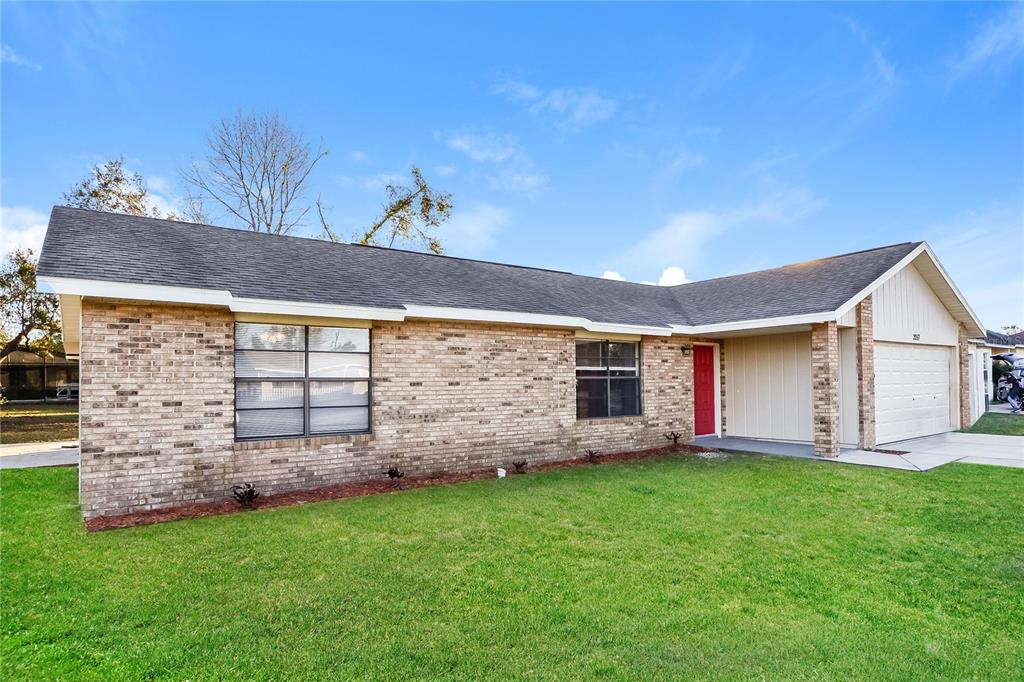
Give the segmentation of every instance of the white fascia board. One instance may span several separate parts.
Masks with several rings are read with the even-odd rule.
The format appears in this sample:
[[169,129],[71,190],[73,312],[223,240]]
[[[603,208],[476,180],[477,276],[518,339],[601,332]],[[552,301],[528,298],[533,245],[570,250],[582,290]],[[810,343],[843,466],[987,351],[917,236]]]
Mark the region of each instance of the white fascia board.
[[986,333],[986,329],[961,292],[955,283],[946,271],[928,243],[926,242],[922,245],[933,262],[935,266],[967,312],[978,329],[982,334]]
[[37,278],[37,289],[41,292],[105,298],[222,306],[228,308],[232,297],[228,291],[196,288],[105,281],[42,276]]
[[91,297],[225,307],[234,312],[260,313],[322,317],[402,321],[406,311],[399,309],[333,305],[260,299],[235,298],[226,290],[206,289],[55,277],[38,277],[37,288],[40,292]]
[[492,310],[406,304],[407,318],[414,318],[471,321],[476,322],[514,324],[530,326],[547,326],[565,328],[580,328],[591,332],[659,336],[669,336],[673,333],[670,327],[657,327],[595,322],[583,317],[567,316]]
[[837,309],[836,318],[838,319],[848,312],[870,294],[923,253],[927,254],[931,261],[966,311],[978,329],[984,334],[985,328],[959,289],[941,264],[936,255],[927,242],[923,242],[897,263],[874,281]]
[[401,321],[406,318],[406,312],[401,309],[338,305],[242,298],[232,298],[229,307],[234,312],[320,317],[342,318],[372,320]]
[[835,321],[839,318],[834,311],[825,311],[825,312],[768,318],[702,325],[672,325],[672,331],[677,334],[686,335],[704,335],[717,333],[755,329],[808,324]]
[[841,317],[851,310],[871,293],[905,267],[926,249],[926,244],[923,243],[915,248],[896,264],[865,287],[845,303],[837,309],[836,314],[837,319]]

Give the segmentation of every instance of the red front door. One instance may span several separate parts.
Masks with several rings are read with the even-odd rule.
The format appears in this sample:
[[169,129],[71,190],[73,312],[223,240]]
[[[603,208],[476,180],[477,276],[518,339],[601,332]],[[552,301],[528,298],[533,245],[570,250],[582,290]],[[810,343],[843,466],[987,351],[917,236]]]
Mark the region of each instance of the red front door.
[[716,430],[715,407],[716,403],[715,390],[715,376],[714,347],[707,345],[693,345],[694,391],[694,423],[695,435],[715,434]]

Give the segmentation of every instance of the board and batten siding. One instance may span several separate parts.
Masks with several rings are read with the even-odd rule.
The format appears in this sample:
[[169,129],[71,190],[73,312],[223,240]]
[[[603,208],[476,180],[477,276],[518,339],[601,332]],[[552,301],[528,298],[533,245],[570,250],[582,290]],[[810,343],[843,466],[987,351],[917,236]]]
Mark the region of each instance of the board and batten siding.
[[727,386],[726,419],[730,436],[800,441],[813,440],[813,426],[811,384],[811,342],[809,333],[798,333],[730,338],[725,340],[725,355],[728,365],[725,373]]
[[879,341],[956,346],[958,338],[957,323],[912,263],[901,270],[879,287],[874,293],[873,311],[874,319],[874,340]]

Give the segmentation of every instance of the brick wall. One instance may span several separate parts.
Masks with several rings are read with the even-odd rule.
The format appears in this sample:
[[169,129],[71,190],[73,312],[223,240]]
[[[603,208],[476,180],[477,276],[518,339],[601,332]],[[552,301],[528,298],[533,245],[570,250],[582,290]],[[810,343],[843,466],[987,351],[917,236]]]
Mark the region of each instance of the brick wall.
[[574,335],[572,331],[466,323],[428,322],[377,323],[372,330],[373,434],[239,442],[233,437],[233,317],[222,309],[87,300],[83,304],[81,374],[81,500],[85,517],[131,512],[225,498],[231,485],[250,480],[266,494],[378,477],[393,464],[412,474],[465,470],[509,464],[518,458],[535,462],[579,456],[586,447],[606,452],[664,446],[663,433],[675,429],[692,438],[692,358],[680,352],[689,339],[645,337],[641,343],[643,416],[578,421],[575,416]]
[[969,337],[966,327],[963,323],[958,323],[958,343],[957,347],[959,378],[959,410],[960,428],[966,428],[972,424],[971,413],[970,384],[969,345],[968,341]]
[[838,383],[839,361],[839,337],[836,322],[813,324],[811,332],[812,405],[814,424],[814,437],[815,453],[821,456],[835,457],[839,452],[839,398]]
[[857,331],[856,343],[858,390],[859,448],[864,449],[872,449],[876,446],[874,360],[873,313],[873,295],[869,295],[855,308]]

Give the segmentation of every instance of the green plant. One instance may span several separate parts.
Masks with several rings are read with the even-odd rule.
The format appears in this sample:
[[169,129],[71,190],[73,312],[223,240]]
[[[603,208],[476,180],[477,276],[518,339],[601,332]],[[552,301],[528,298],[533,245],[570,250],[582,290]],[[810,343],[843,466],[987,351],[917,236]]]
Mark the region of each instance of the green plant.
[[585,450],[585,455],[588,462],[596,464],[600,461],[601,456],[597,451],[590,449]]
[[405,472],[404,472],[396,466],[393,466],[388,469],[386,473],[395,488],[400,488],[400,480],[405,476]]
[[254,508],[256,501],[260,494],[252,483],[247,482],[242,485],[238,485],[232,486],[231,491],[235,500],[244,508],[249,509]]
[[515,473],[520,474],[525,474],[529,463],[525,460],[521,460],[519,461],[515,461],[512,463],[514,468]]

